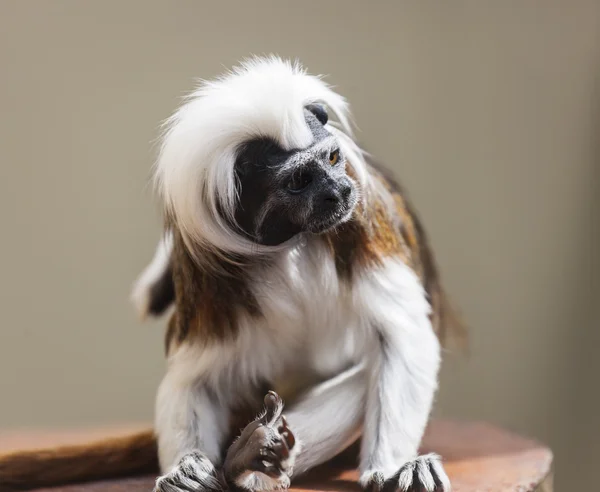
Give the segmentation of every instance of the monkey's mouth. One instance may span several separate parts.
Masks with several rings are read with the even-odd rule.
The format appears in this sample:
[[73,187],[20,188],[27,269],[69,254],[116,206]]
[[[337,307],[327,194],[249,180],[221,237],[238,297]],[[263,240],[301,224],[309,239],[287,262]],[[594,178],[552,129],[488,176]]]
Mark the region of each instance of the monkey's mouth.
[[348,206],[328,214],[326,216],[313,220],[308,227],[308,231],[314,234],[319,234],[324,233],[348,221],[353,216],[354,206]]

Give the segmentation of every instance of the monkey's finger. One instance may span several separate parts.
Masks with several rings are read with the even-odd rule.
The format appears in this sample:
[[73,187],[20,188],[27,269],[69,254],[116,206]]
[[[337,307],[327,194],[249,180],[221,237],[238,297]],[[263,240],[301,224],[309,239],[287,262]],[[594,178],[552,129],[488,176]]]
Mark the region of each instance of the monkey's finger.
[[269,391],[264,398],[264,402],[266,410],[265,414],[261,420],[265,425],[273,425],[275,421],[279,419],[283,410],[283,402],[279,395],[273,391]]
[[284,415],[282,415],[281,418],[281,423],[278,429],[281,433],[282,432],[289,429],[287,421]]
[[270,461],[268,462],[274,463],[278,462],[280,458],[276,451],[270,448],[261,448],[260,452],[259,453],[263,460]]
[[270,403],[274,404],[278,404],[276,403],[281,400],[280,396],[273,390],[269,390],[265,396],[264,401],[267,405]]
[[290,453],[289,454],[289,449],[287,444],[285,440],[284,439],[280,439],[279,441],[275,443],[272,447],[279,457],[280,457],[284,460],[288,458]]
[[291,430],[290,430],[288,426],[287,421],[284,416],[281,417],[282,423],[278,430],[286,443],[289,449],[293,448],[295,444],[295,437]]
[[282,436],[287,445],[290,450],[295,446],[295,438],[292,432],[288,430],[289,431],[283,431]]

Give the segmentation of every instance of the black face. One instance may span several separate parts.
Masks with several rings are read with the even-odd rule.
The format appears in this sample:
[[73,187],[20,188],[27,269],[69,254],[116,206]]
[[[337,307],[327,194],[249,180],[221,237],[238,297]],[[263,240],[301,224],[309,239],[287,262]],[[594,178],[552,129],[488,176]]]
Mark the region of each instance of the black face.
[[314,137],[313,143],[306,149],[283,150],[274,140],[267,138],[257,138],[246,143],[240,147],[235,169],[239,185],[239,200],[235,215],[236,222],[246,236],[260,244],[274,246],[282,243],[302,232],[321,233],[347,220],[351,215],[357,201],[357,195],[354,184],[345,173],[345,158],[341,153],[336,138],[323,127],[328,118],[323,106],[311,105],[305,109],[306,121]]

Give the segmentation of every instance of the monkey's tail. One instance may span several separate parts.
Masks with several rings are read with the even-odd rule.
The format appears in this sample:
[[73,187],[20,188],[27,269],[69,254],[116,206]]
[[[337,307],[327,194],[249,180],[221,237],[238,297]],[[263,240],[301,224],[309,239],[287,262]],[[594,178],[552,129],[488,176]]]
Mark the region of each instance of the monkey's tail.
[[158,473],[158,457],[156,439],[152,429],[125,436],[109,438],[86,444],[44,448],[35,450],[17,451],[0,454],[0,491],[5,492],[28,490],[37,488],[80,483],[103,479],[108,479]]

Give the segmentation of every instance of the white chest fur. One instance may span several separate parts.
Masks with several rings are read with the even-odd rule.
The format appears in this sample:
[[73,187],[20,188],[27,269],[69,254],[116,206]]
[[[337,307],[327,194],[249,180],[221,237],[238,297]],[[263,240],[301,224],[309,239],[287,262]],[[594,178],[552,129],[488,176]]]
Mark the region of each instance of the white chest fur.
[[348,284],[339,280],[331,252],[319,241],[310,241],[281,254],[272,265],[259,272],[253,287],[262,312],[261,318],[240,315],[237,338],[232,341],[182,347],[171,356],[171,366],[183,380],[206,376],[215,388],[234,387],[242,389],[265,380],[269,381],[301,378],[320,379],[334,375],[360,359],[365,349],[365,331],[355,306],[356,299]]
[[258,282],[257,293],[265,315],[264,325],[257,328],[268,336],[272,336],[284,342],[291,351],[289,360],[296,367],[288,366],[281,370],[312,371],[321,376],[332,376],[360,358],[364,346],[360,318],[353,302],[353,295],[349,283],[341,281],[337,273],[332,253],[318,240],[293,249],[280,257],[274,267],[266,271],[264,279]]
[[389,326],[400,325],[395,336],[402,337],[405,329],[420,329],[432,335],[427,316],[429,309],[424,292],[414,272],[398,260],[391,259],[379,268],[364,273],[351,284],[340,280],[336,271],[333,255],[321,241],[313,240],[282,253],[271,265],[258,273],[254,283],[255,293],[263,314],[258,318],[240,314],[237,338],[231,341],[185,346],[172,355],[172,367],[178,374],[174,376],[182,382],[195,378],[205,378],[217,392],[219,388],[236,388],[241,392],[249,387],[263,382],[293,378],[300,374],[313,379],[331,377],[362,358],[374,341],[371,323]]
[[[339,280],[331,252],[317,241],[286,252],[255,277],[255,294],[262,310],[262,317],[252,317],[240,314],[236,339],[219,342],[184,344],[170,358],[168,371],[157,396],[157,428],[160,435],[173,435],[173,418],[182,425],[199,412],[212,447],[210,456],[219,456],[220,442],[217,438],[226,427],[227,413],[212,407],[225,408],[237,400],[256,395],[254,389],[266,382],[276,383],[300,375],[325,379],[341,372],[351,364],[365,358],[368,366],[369,382],[360,387],[368,390],[364,398],[359,396],[354,413],[346,411],[347,394],[330,415],[352,415],[357,418],[365,417],[363,430],[369,444],[361,468],[366,474],[371,468],[393,473],[403,461],[414,454],[426,422],[436,386],[439,363],[439,344],[428,318],[430,307],[419,278],[402,260],[389,257],[377,266],[361,273],[350,283]],[[296,429],[309,435],[300,420],[293,421]],[[318,408],[312,404],[309,414],[314,414]],[[176,454],[167,449],[165,456]],[[357,399],[354,388],[350,397]],[[203,441],[201,449],[209,449]],[[165,463],[173,460],[161,458]]]

